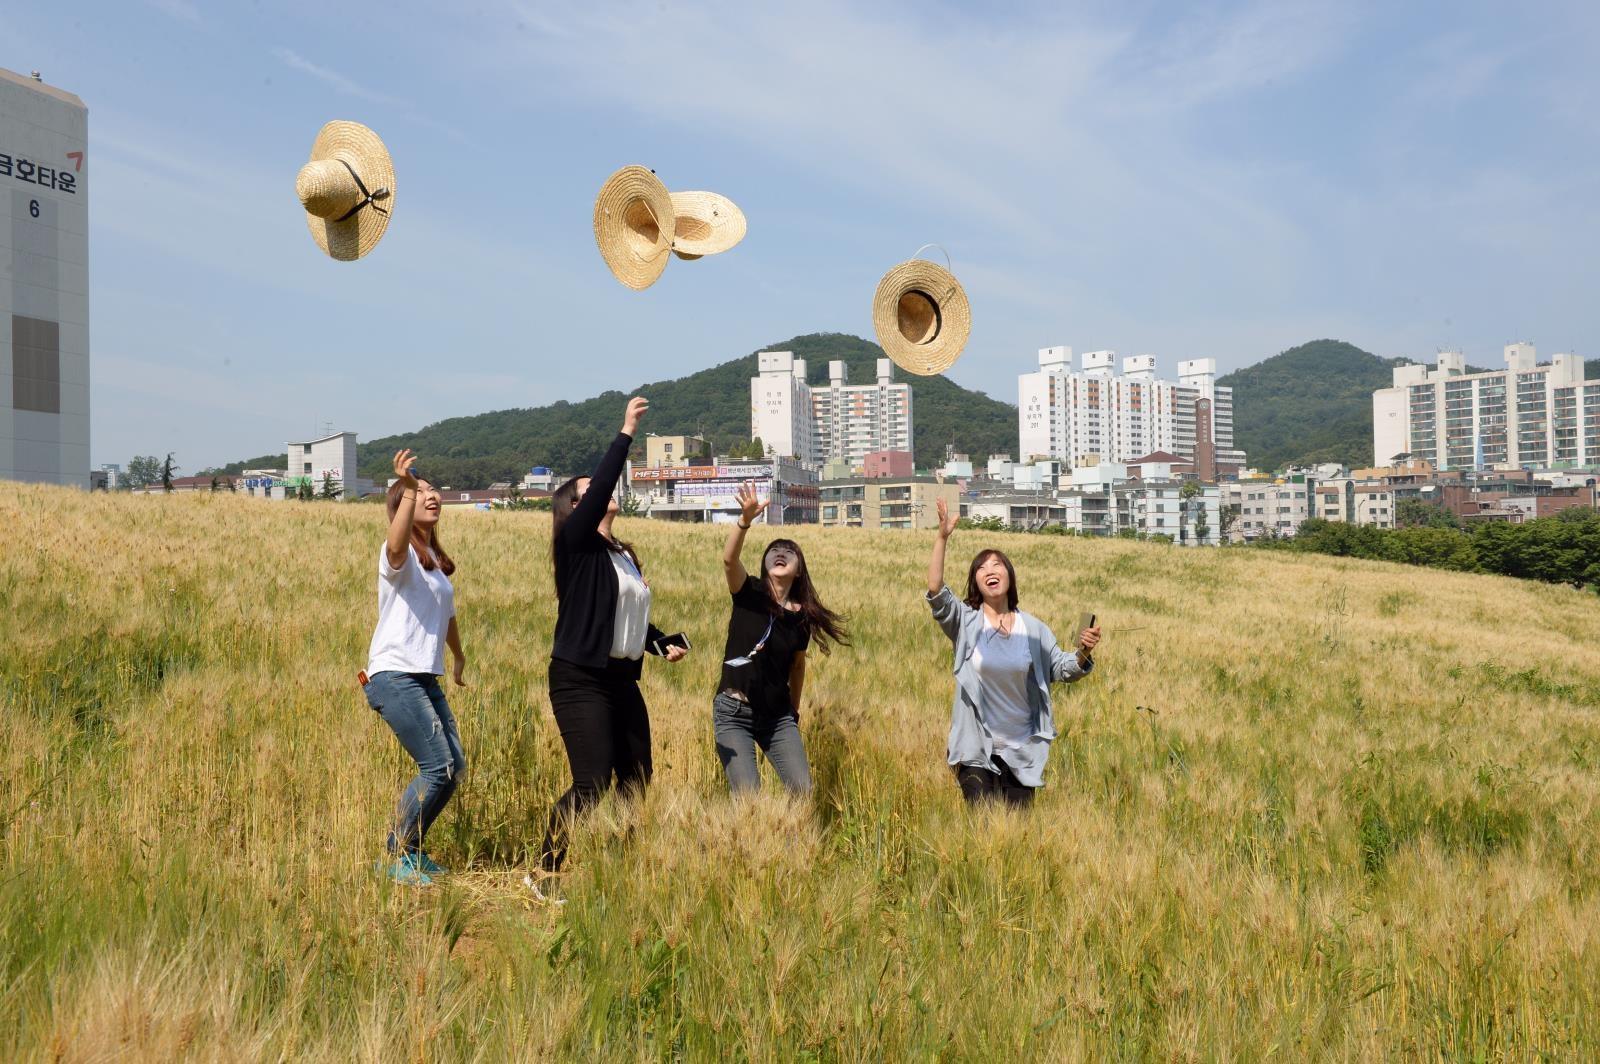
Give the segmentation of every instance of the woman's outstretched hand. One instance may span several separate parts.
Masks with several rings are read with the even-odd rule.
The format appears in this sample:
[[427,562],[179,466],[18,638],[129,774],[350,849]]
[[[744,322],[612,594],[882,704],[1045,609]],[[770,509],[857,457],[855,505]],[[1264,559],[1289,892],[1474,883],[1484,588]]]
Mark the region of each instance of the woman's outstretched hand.
[[649,405],[649,400],[641,396],[637,396],[629,399],[621,432],[631,437],[636,437],[638,425],[648,411]]
[[741,509],[741,524],[745,526],[751,525],[756,517],[766,510],[770,502],[770,498],[766,501],[759,500],[753,480],[746,479],[736,493],[736,499]]
[[405,490],[415,490],[419,484],[412,471],[416,461],[416,454],[408,448],[396,452],[393,463],[393,467],[396,478],[401,481]]
[[941,539],[948,539],[955,529],[959,519],[959,515],[950,515],[946,500],[942,499],[936,500],[936,509],[939,522],[937,533]]

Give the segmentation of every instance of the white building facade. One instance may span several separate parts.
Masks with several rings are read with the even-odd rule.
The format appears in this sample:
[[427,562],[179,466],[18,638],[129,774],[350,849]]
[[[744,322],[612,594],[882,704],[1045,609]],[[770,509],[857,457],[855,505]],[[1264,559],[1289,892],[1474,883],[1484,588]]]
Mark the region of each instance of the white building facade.
[[1310,497],[1313,489],[1304,482],[1245,480],[1223,484],[1223,505],[1237,508],[1227,537],[1230,542],[1245,542],[1264,537],[1287,537],[1295,535],[1311,513],[1313,501]]
[[763,352],[758,355],[758,376],[751,379],[751,436],[762,441],[769,455],[791,458],[815,471],[831,460],[859,468],[867,454],[880,451],[912,451],[914,439],[911,385],[894,381],[892,361],[877,359],[875,383],[850,385],[845,362],[830,361],[828,384],[813,386],[807,382],[807,364],[789,352]]
[[87,110],[79,97],[32,78],[0,69],[0,374],[0,478],[90,487],[90,362],[89,347]]
[[1019,458],[1059,458],[1071,466],[1091,464],[1098,459],[1122,463],[1156,451],[1168,451],[1190,460],[1195,458],[1199,400],[1207,400],[1217,463],[1242,466],[1245,457],[1234,448],[1232,389],[1217,384],[1215,359],[1199,359],[1180,362],[1178,382],[1157,378],[1155,355],[1123,357],[1119,375],[1115,351],[1094,351],[1083,354],[1080,369],[1074,369],[1072,349],[1058,346],[1039,350],[1039,370],[1018,376]]
[[1439,471],[1503,467],[1552,469],[1600,466],[1600,380],[1584,380],[1584,360],[1577,354],[1558,353],[1550,363],[1538,364],[1535,345],[1522,341],[1504,347],[1505,369],[1467,374],[1464,355],[1459,352],[1440,352],[1434,366],[1411,365],[1394,368],[1392,387],[1373,392],[1374,465],[1385,465],[1402,453],[1433,463]]

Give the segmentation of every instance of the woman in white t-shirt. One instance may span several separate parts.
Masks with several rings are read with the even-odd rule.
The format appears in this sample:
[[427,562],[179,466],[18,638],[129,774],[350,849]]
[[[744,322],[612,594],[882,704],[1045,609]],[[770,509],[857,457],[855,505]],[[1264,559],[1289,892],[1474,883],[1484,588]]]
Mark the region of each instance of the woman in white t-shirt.
[[968,567],[965,598],[959,601],[944,581],[945,547],[958,522],[943,500],[937,500],[939,524],[927,574],[927,600],[935,620],[954,645],[955,695],[946,757],[968,804],[999,798],[1011,805],[1028,805],[1040,786],[1050,743],[1056,738],[1049,686],[1055,682],[1075,682],[1092,671],[1092,652],[1101,637],[1097,625],[1078,632],[1076,653],[1061,648],[1049,627],[1036,617],[1019,610],[1015,568],[1004,553],[994,548],[979,550]]
[[465,660],[457,630],[451,575],[456,568],[438,541],[437,526],[442,507],[438,490],[414,475],[415,454],[408,449],[396,453],[394,461],[396,480],[387,491],[388,533],[378,563],[378,621],[370,646],[364,691],[370,706],[382,716],[419,769],[399,800],[387,845],[393,862],[386,868],[392,880],[413,885],[429,885],[432,876],[446,872],[423,851],[423,838],[452,795],[467,767],[457,726],[438,678],[444,674],[444,647],[448,644],[454,658],[453,679],[463,687]]

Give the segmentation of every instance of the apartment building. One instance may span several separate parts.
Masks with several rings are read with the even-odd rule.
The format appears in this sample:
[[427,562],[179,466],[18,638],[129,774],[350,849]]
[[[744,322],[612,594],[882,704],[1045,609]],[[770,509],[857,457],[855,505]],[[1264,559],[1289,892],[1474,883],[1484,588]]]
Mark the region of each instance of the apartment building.
[[1393,486],[1379,481],[1361,481],[1351,477],[1342,477],[1316,482],[1311,516],[1334,522],[1341,522],[1385,528],[1395,528],[1395,499]]
[[1584,380],[1584,359],[1573,353],[1557,353],[1550,363],[1538,364],[1535,345],[1524,341],[1504,347],[1505,369],[1469,373],[1462,352],[1440,352],[1433,367],[1412,364],[1394,368],[1392,387],[1373,392],[1374,465],[1384,465],[1402,456],[1431,463],[1438,471],[1497,468],[1551,469],[1600,466],[1600,380]]
[[914,451],[912,391],[908,383],[895,382],[893,362],[879,358],[873,383],[851,384],[844,361],[829,362],[827,384],[809,384],[806,363],[789,352],[761,352],[758,357],[758,375],[751,379],[751,434],[765,443],[769,455],[791,457],[812,470],[820,470],[825,463],[842,463],[852,470],[862,468],[868,453]]
[[1246,456],[1234,447],[1232,389],[1217,384],[1215,359],[1198,359],[1179,362],[1177,382],[1157,378],[1155,355],[1138,355],[1121,359],[1121,374],[1116,373],[1117,354],[1110,350],[1086,352],[1076,370],[1071,348],[1059,346],[1039,350],[1039,370],[1018,376],[1020,458],[1058,458],[1073,466],[1090,464],[1099,459],[1122,462],[1157,451],[1171,452],[1208,469],[1214,479],[1218,468],[1242,469]]
[[1223,485],[1223,506],[1237,508],[1227,537],[1230,542],[1246,542],[1259,538],[1274,536],[1293,536],[1311,513],[1313,488],[1304,481],[1274,481],[1251,480],[1233,482]]

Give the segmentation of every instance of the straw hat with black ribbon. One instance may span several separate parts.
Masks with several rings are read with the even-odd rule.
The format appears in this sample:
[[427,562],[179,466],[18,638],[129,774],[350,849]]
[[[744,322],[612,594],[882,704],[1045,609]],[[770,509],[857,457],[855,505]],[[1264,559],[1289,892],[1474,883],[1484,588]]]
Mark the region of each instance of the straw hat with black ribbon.
[[596,241],[608,268],[623,285],[636,290],[647,288],[659,278],[667,265],[675,231],[676,218],[671,198],[666,188],[650,169],[640,166],[626,166],[609,177],[598,194],[594,209],[594,229]]
[[319,247],[335,260],[354,261],[369,253],[386,232],[391,216],[395,186],[393,159],[377,134],[365,126],[351,121],[332,121],[322,127],[311,149],[310,160],[298,171],[295,191],[306,213],[307,225]]
[[949,270],[925,259],[914,258],[891,268],[878,284],[873,303],[873,324],[880,345],[893,362],[908,372],[926,376],[941,373],[957,360],[972,331],[970,307],[964,289]]
[[690,260],[729,250],[742,240],[748,228],[743,212],[727,197],[708,191],[682,191],[669,194],[676,217],[673,252],[680,259]]

